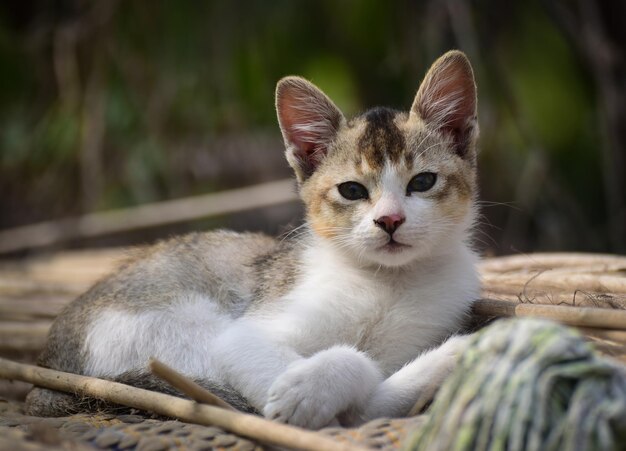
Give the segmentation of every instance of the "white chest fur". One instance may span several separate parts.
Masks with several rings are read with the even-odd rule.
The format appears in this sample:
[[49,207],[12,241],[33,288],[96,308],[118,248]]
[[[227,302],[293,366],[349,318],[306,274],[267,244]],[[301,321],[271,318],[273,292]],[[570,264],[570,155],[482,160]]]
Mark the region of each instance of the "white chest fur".
[[384,373],[390,374],[424,351],[436,345],[460,327],[472,301],[478,296],[479,283],[473,267],[476,258],[466,246],[460,245],[456,252],[417,265],[409,271],[386,272],[355,268],[322,247],[310,248],[305,255],[306,267],[302,281],[284,298],[275,305],[268,305],[260,314],[262,327],[272,339],[293,348],[301,355],[306,356],[338,344],[350,345],[362,350],[379,363]]

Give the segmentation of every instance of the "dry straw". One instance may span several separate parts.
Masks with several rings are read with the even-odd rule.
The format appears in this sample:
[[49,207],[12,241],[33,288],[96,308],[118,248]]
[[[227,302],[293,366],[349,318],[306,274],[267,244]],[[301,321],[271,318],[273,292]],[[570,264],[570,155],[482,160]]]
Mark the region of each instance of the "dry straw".
[[353,445],[339,442],[318,433],[270,421],[255,415],[246,414],[215,406],[202,404],[172,396],[141,389],[110,381],[67,373],[15,362],[0,358],[0,378],[25,381],[45,388],[87,396],[179,419],[190,423],[217,426],[242,436],[270,444],[291,448],[315,451],[363,451],[363,448]]

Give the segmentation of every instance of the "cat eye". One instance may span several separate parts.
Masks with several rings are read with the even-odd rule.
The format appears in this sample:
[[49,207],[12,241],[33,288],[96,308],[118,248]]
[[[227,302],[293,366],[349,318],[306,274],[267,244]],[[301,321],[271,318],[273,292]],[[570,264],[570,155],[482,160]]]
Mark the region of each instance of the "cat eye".
[[339,192],[344,199],[351,200],[368,199],[369,195],[367,190],[362,184],[352,181],[342,183],[337,186]]
[[423,192],[427,191],[433,187],[437,179],[437,174],[430,172],[424,172],[416,175],[411,179],[407,186],[407,195],[409,195],[413,192]]

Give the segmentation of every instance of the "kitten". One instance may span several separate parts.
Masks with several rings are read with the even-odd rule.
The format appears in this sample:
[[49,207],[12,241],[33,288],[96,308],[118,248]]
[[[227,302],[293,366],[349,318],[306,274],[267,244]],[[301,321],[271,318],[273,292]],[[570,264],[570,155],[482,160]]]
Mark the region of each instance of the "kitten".
[[[476,182],[476,90],[471,66],[463,53],[453,50],[439,58],[426,75],[408,114],[378,107],[348,121],[328,97],[308,81],[298,77],[285,77],[277,85],[276,106],[288,161],[294,170],[307,214],[306,224],[282,242],[259,234],[241,234],[225,231],[193,234],[159,243],[128,260],[120,269],[71,303],[55,321],[38,364],[49,368],[150,386],[146,363],[152,355],[205,385],[245,409],[246,403],[274,420],[315,429],[337,421],[348,425],[378,417],[406,415],[416,399],[428,399],[453,367],[466,339],[456,336],[437,346],[462,327],[472,301],[480,292],[475,265],[476,257],[468,245],[475,212]],[[68,395],[35,388],[26,400],[31,414],[56,415],[72,408]]]

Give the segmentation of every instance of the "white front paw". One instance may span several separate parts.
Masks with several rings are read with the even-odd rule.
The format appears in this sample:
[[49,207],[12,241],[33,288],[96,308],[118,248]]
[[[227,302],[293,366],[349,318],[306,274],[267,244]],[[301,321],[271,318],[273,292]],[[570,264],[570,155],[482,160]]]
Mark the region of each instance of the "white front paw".
[[337,408],[332,397],[327,396],[330,390],[322,390],[316,380],[317,378],[302,368],[297,367],[289,369],[278,378],[271,387],[268,393],[268,401],[263,410],[264,415],[268,418],[284,423],[315,429],[320,428],[330,423],[334,418],[337,412]]
[[337,415],[356,405],[363,403],[369,396],[381,377],[377,367],[362,354],[348,348],[332,348],[321,352],[308,359],[304,359],[293,363],[284,373],[279,376],[269,389],[267,402],[263,410],[265,417],[281,422],[312,429],[318,429],[328,425],[336,419]]

